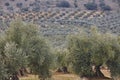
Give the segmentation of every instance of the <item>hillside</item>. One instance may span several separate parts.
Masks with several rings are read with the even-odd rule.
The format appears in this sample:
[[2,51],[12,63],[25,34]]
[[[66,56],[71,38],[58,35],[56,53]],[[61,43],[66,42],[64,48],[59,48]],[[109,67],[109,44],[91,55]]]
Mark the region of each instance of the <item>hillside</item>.
[[118,4],[120,3],[120,2],[117,2],[117,0],[4,0],[0,0],[0,5],[3,9],[5,12],[9,12],[24,11],[22,12],[27,11],[36,11],[45,10],[49,8],[56,8],[61,9],[58,7],[56,7],[56,4],[58,4],[62,1],[66,1],[70,4],[69,8],[77,8],[81,10],[86,10],[85,6],[83,5],[86,4],[89,2],[92,2],[93,1],[97,4],[98,8],[98,10],[101,10],[99,5],[100,3],[100,1],[103,1],[106,5],[110,6],[112,10],[118,10],[119,8]]
[[26,22],[30,22],[36,24],[40,27],[40,33],[46,37],[47,39],[51,41],[53,46],[57,48],[56,46],[60,47],[64,47],[66,45],[64,44],[66,40],[65,39],[67,35],[71,34],[75,34],[79,32],[81,28],[85,28],[89,29],[92,26],[97,26],[100,31],[104,32],[109,31],[115,34],[116,34],[120,35],[120,16],[119,12],[114,11],[110,12],[94,11],[80,11],[76,9],[77,10],[72,11],[69,9],[65,9],[63,10],[53,10],[37,12],[21,13],[17,13],[11,14],[5,13],[1,16],[0,17],[0,32],[4,31],[8,26],[9,28],[9,23],[14,20],[20,18],[24,21]]
[[[96,26],[103,32],[109,31],[115,34],[116,34],[120,35],[120,14],[118,11],[119,7],[117,1],[118,0],[103,0],[105,4],[110,6],[112,9],[112,11],[104,11],[100,9],[99,4],[101,0],[67,0],[70,4],[69,8],[56,7],[56,3],[57,4],[64,0],[0,0],[0,32],[4,31],[8,26],[9,28],[9,23],[14,20],[19,18],[26,22],[28,22],[36,24],[40,27],[40,33],[49,39],[55,47],[58,46],[64,47],[64,44],[66,36],[70,34],[75,34],[79,32],[82,27],[89,29],[92,26]],[[84,4],[94,1],[98,6],[98,10],[87,10],[84,5]],[[76,9],[75,6],[74,2],[76,2],[78,6]]]

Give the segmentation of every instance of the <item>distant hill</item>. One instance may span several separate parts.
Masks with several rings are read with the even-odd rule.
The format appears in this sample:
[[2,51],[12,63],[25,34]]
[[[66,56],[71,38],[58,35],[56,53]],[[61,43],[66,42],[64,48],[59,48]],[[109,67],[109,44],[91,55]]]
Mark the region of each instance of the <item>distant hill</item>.
[[[99,7],[100,3],[101,2],[102,2],[106,5],[108,6],[106,7],[110,6],[112,10],[118,10],[119,8],[119,2],[120,4],[119,0],[0,0],[0,7],[3,8],[4,11],[7,12],[13,12],[24,11],[22,12],[27,11],[37,11],[44,10],[50,8],[63,8],[61,7],[57,7],[56,5],[61,3],[61,2],[65,1],[69,3],[69,6],[67,7],[72,8],[79,8],[81,10],[86,10],[85,6],[84,5],[88,3],[89,1],[89,3],[94,2],[96,5],[97,3],[97,10],[101,10],[100,5]],[[64,2],[62,6],[64,5],[68,5],[65,3]]]
[[[115,34],[116,34],[120,35],[120,12],[117,10],[119,10],[120,0],[0,0],[0,33],[2,32],[9,27],[9,23],[14,20],[19,18],[26,22],[28,22],[36,24],[40,27],[40,33],[42,34],[52,42],[52,45],[56,48],[62,47],[60,48],[64,48],[65,45],[64,44],[66,40],[65,40],[67,35],[71,34],[75,34],[79,32],[82,27],[89,29],[92,26],[97,26],[100,31],[104,32],[109,31]],[[99,6],[102,1],[102,7],[105,8],[109,9],[109,7],[110,7],[112,11],[105,11],[101,10],[101,7]],[[97,10],[93,10],[91,11],[86,8],[85,6],[86,4],[88,8],[91,7],[96,9],[96,4],[97,6]],[[93,4],[95,5],[91,5],[91,3]],[[55,47],[58,46],[60,46],[59,47]]]

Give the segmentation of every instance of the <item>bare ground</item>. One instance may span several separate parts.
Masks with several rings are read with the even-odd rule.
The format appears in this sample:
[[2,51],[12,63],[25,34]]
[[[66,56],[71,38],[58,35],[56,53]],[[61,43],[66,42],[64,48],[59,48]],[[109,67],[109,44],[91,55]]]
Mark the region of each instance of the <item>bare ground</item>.
[[[53,79],[54,80],[88,80],[84,78],[85,79],[80,79],[80,77],[74,74],[68,74],[58,73],[54,73],[52,77]],[[25,77],[20,77],[20,80],[39,80],[37,76],[33,75],[29,75]],[[104,74],[106,77],[110,77],[110,73],[109,70],[101,70]],[[98,79],[91,79],[94,80],[107,80],[105,79],[100,79],[96,78]]]

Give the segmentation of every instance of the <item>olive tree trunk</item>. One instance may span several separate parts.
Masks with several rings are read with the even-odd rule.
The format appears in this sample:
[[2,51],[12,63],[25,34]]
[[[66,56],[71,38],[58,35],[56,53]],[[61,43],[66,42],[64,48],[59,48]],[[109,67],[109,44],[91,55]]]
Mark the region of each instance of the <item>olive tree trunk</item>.
[[100,69],[101,65],[102,64],[95,66],[95,72],[96,70],[95,75],[97,77],[104,78],[105,77],[103,73],[102,73]]

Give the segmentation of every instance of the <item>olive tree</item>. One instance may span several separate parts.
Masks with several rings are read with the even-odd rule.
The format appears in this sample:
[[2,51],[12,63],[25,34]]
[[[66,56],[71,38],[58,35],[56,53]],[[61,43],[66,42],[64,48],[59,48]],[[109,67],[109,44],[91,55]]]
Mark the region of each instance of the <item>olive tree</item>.
[[10,75],[13,80],[16,79],[14,80],[19,80],[17,76],[19,69],[23,66],[25,66],[25,60],[26,58],[24,53],[22,49],[18,48],[17,49],[17,44],[16,44],[13,42],[9,42],[8,44],[7,42],[4,48],[4,55],[5,55],[4,59],[5,63],[5,67],[7,70],[7,75],[8,73],[9,77]]
[[86,4],[83,5],[85,6],[87,10],[97,10],[98,8],[96,3],[94,2],[89,2]]
[[70,7],[70,3],[67,1],[61,1],[60,3],[56,4],[57,7],[61,7],[68,8]]
[[29,64],[30,68],[32,71],[32,73],[37,74],[40,79],[43,80],[47,79],[51,77],[51,74],[49,70],[51,65],[52,59],[52,57],[51,52],[49,47],[45,41],[45,39],[41,38],[38,36],[39,37],[34,37],[30,42],[31,45],[30,46],[32,50],[31,51],[30,55],[28,59],[29,59]]
[[19,20],[18,20],[11,23],[9,28],[5,30],[1,36],[0,34],[0,54],[3,64],[0,68],[5,68],[6,71],[7,69],[7,74],[10,75],[15,76],[17,80],[17,73],[20,68],[25,67],[31,68],[35,74],[39,75],[40,78],[44,79],[48,77],[49,77],[50,72],[49,71],[50,65],[52,61],[50,60],[52,60],[51,55],[52,57],[51,52],[49,46],[45,40],[45,39],[41,37],[39,33],[39,29],[36,25],[25,23]]
[[57,66],[57,72],[61,72],[68,73],[67,64],[67,58],[68,50],[66,49],[59,49],[55,50],[54,61],[55,59],[55,65],[54,65],[56,69]]
[[[72,68],[74,72],[82,77],[95,77],[106,78],[102,72],[101,73],[100,67],[104,64],[106,64],[108,68],[109,68],[111,72],[111,76],[116,76],[120,75],[120,62],[119,64],[120,58],[120,44],[119,37],[110,33],[102,33],[98,31],[95,27],[93,27],[89,30],[81,31],[79,34],[70,36],[68,40],[68,45],[69,55],[68,53],[69,58],[68,59],[70,63],[71,66],[72,64]],[[92,67],[95,66],[95,68]]]
[[[20,28],[21,28],[20,24],[16,25],[17,26],[11,24],[10,27],[3,32],[1,33],[0,38],[0,53],[1,59],[0,57],[1,61],[1,68],[3,68],[4,73],[7,73],[5,74],[1,73],[3,78],[4,76],[5,76],[5,78],[5,80],[12,78],[13,80],[13,78],[17,80],[19,80],[18,76],[17,75],[20,68],[20,67],[25,66],[26,62],[26,58],[27,59],[25,55],[25,52],[24,52],[22,47],[20,46],[22,42],[21,41],[21,36],[22,30],[20,33]],[[16,22],[14,23],[16,24]],[[6,77],[5,75],[6,75],[7,75]]]

